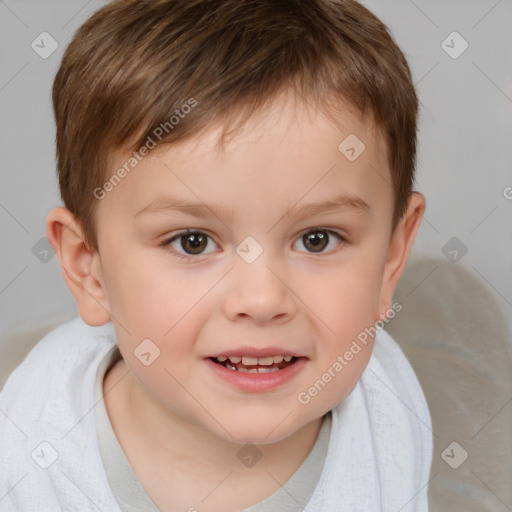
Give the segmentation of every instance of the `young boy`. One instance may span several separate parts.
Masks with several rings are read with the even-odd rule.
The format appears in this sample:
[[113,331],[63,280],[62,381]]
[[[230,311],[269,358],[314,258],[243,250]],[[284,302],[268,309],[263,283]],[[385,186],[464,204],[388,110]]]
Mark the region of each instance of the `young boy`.
[[403,353],[382,327],[403,308],[392,299],[425,210],[425,197],[412,190],[415,168],[417,99],[407,63],[383,24],[354,0],[122,0],[107,4],[80,27],[66,51],[52,89],[56,121],[59,186],[65,206],[50,211],[46,230],[81,315],[43,338],[10,377],[0,396],[0,509],[30,511],[157,511],[175,512],[296,511],[426,511],[432,440],[430,417],[421,388]]

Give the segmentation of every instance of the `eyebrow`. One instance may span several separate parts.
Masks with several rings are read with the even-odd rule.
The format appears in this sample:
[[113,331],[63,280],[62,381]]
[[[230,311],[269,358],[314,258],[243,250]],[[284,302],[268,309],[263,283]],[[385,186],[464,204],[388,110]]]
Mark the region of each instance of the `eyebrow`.
[[[175,211],[200,218],[208,218],[212,213],[217,216],[223,218],[229,218],[233,216],[236,211],[234,207],[228,208],[220,205],[190,202],[180,198],[171,197],[170,196],[157,198],[133,216],[136,217],[143,214],[158,213],[165,213]],[[304,217],[322,213],[346,210],[361,214],[370,214],[372,210],[369,204],[360,197],[352,195],[341,195],[336,197],[322,202],[305,204],[288,208],[286,212],[281,218],[290,215],[291,218]]]

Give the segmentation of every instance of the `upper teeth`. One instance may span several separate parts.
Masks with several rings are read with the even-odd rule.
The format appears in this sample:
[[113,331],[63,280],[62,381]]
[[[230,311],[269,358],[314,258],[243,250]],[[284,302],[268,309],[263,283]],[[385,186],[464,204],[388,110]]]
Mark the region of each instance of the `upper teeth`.
[[228,358],[232,364],[236,364],[242,362],[243,365],[259,365],[268,366],[280,363],[284,360],[286,362],[290,362],[293,356],[289,355],[277,355],[271,356],[258,358],[246,356],[241,357],[237,356],[220,356],[215,359],[220,362],[225,362]]

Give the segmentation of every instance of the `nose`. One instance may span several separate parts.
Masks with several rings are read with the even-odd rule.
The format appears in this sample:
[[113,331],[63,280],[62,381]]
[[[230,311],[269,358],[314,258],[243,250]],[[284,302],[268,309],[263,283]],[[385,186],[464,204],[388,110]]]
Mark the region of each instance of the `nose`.
[[278,324],[289,322],[295,315],[297,311],[297,305],[295,297],[290,289],[291,287],[286,276],[276,268],[272,268],[271,262],[262,255],[254,262],[249,264],[240,258],[235,264],[233,269],[230,273],[230,285],[224,301],[224,313],[231,321],[251,321],[258,324],[263,324],[267,323]]

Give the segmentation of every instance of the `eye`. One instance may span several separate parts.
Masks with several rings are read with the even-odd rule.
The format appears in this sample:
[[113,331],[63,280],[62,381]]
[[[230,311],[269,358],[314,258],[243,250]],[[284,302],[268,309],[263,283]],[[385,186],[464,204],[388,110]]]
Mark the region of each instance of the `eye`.
[[[178,233],[166,241],[162,242],[161,246],[171,246],[178,256],[186,258],[192,256],[206,254],[215,250],[211,248],[212,245],[217,246],[210,237],[203,232],[188,230]],[[205,251],[208,247],[210,250]]]
[[[344,242],[344,238],[339,233],[329,230],[317,228],[303,233],[296,243],[302,242],[308,252],[318,253],[325,252],[326,247],[332,249]],[[334,239],[338,239],[338,243],[336,244]]]

